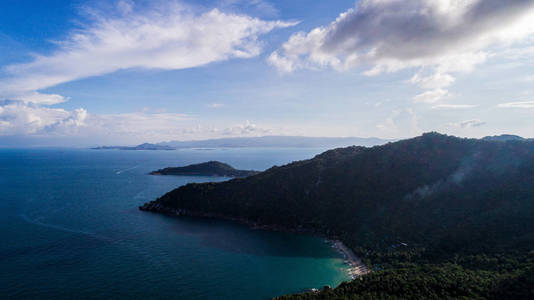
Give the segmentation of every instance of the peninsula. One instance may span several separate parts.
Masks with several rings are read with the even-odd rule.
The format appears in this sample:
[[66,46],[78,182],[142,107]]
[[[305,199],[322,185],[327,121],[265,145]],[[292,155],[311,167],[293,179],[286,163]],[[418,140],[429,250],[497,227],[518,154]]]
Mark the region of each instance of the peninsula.
[[239,170],[234,168],[228,164],[217,161],[211,161],[203,163],[195,164],[182,167],[171,167],[162,169],[148,173],[151,175],[168,175],[191,176],[205,176],[228,177],[245,177],[253,175],[260,173],[261,172],[250,170]]
[[[346,245],[370,270],[369,274],[335,288],[325,288],[320,291],[281,297],[285,299],[375,298],[434,299],[467,298],[504,299],[526,299],[534,297],[534,213],[534,142],[514,139],[502,141],[460,138],[434,133],[428,133],[419,137],[369,148],[355,146],[327,151],[311,159],[271,168],[254,176],[217,183],[188,184],[172,191],[155,200],[140,207],[141,210],[167,214],[222,218],[243,222],[259,228],[276,229],[315,233],[344,243],[336,245],[351,258],[353,267],[359,264],[342,245]],[[362,269],[358,274],[366,274],[368,269]]]

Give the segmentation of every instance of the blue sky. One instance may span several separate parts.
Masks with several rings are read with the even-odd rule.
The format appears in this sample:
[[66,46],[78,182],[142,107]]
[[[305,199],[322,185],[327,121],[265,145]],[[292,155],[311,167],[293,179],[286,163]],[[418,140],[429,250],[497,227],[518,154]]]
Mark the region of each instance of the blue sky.
[[241,136],[286,135],[404,138],[430,131],[473,137],[505,133],[532,136],[534,109],[534,1],[514,0],[504,5],[495,0],[449,0],[281,1],[255,0],[169,1],[7,1],[0,2],[0,145],[74,145],[119,144]]

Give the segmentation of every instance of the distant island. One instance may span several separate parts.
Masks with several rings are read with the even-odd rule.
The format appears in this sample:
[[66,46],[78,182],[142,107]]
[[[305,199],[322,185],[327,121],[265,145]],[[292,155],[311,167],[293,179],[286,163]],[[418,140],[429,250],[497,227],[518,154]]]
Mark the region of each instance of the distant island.
[[158,143],[158,144],[173,147],[178,149],[183,148],[223,148],[268,147],[316,148],[330,148],[343,147],[355,145],[362,146],[372,146],[384,144],[391,140],[375,138],[345,137],[317,137],[295,136],[263,136],[261,137],[246,137],[224,138],[203,140],[185,141],[174,141]]
[[[189,149],[210,150],[214,148],[270,148],[277,147],[281,148],[285,147],[292,148],[335,148],[353,146],[361,146],[370,147],[385,144],[389,142],[394,142],[394,140],[390,140],[375,138],[343,137],[315,137],[293,136],[265,136],[261,137],[244,137],[183,141],[172,141],[156,143],[145,143],[133,146],[99,146],[90,149],[99,150],[166,150]],[[483,140],[490,141],[508,141],[512,140],[523,141],[527,141],[532,140],[513,135],[502,134],[504,135],[490,136],[484,137]]]
[[264,148],[280,147],[301,148],[330,148],[343,147],[355,145],[362,146],[372,146],[384,144],[391,141],[377,138],[339,137],[314,137],[292,136],[264,136],[262,137],[248,137],[226,138],[202,140],[184,141],[174,141],[155,143],[157,144],[146,143],[135,146],[103,146],[91,148],[97,150],[108,150],[112,149],[121,150],[169,150],[199,148],[205,149],[216,148],[245,148],[249,147]]
[[144,143],[136,146],[103,146],[91,148],[91,149],[96,150],[175,150],[175,148],[169,146],[156,144]]
[[228,164],[217,161],[210,161],[204,163],[194,164],[182,167],[170,167],[150,172],[149,175],[171,175],[194,176],[206,176],[229,177],[245,177],[253,175],[260,173],[259,171],[245,170],[239,170],[234,168]]
[[353,146],[326,151],[311,159],[271,168],[254,176],[217,183],[186,184],[140,207],[141,210],[166,214],[229,219],[260,228],[314,233],[332,239],[339,239],[359,257],[371,272],[357,280],[344,283],[334,289],[328,287],[308,293],[284,296],[280,299],[400,299],[534,299],[534,142],[509,137],[485,139],[465,139],[434,133],[427,133],[419,137],[369,148]]

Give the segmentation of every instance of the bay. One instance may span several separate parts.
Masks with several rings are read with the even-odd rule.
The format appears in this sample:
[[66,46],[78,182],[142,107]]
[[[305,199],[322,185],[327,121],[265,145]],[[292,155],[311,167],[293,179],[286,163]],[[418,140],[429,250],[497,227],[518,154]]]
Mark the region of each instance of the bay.
[[146,175],[150,171],[169,166],[180,166],[212,160],[219,160],[240,169],[264,170],[269,167],[312,157],[325,149],[278,149],[241,148],[237,149],[194,149],[170,151],[136,151],[69,149],[0,149],[0,233],[4,242],[0,246],[0,296],[14,298],[52,298],[56,299],[89,298],[214,299],[267,299],[274,296],[330,285],[335,286],[349,278],[340,255],[319,237],[257,230],[241,225],[219,220],[168,217],[139,211],[136,207],[188,182],[222,181],[228,178],[168,176],[156,176]]

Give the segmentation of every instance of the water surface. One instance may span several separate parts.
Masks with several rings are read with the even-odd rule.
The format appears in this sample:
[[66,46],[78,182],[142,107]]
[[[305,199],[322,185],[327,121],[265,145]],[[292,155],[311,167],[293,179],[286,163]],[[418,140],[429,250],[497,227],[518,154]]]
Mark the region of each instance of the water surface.
[[218,159],[237,168],[262,170],[272,166],[312,157],[323,149],[233,149],[154,151],[136,151],[69,149],[0,149],[0,233],[4,242],[0,244],[0,297],[27,298],[163,298],[200,299],[262,299],[324,285],[334,286],[347,279],[346,269],[339,255],[319,238],[310,236],[255,230],[225,221],[171,217],[138,211],[138,206],[188,182],[218,181],[226,178],[163,176],[146,175],[149,171],[170,166],[178,166]]

